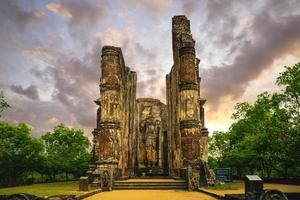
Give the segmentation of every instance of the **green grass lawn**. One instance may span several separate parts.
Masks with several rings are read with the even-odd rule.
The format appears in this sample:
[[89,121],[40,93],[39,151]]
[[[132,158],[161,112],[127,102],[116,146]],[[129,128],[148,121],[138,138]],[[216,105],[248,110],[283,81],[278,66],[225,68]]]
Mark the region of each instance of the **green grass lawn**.
[[211,186],[207,188],[209,189],[218,190],[236,190],[241,188],[243,183],[237,182],[229,182],[227,183],[215,186]]
[[8,195],[18,193],[25,193],[42,197],[46,196],[61,195],[77,195],[85,193],[78,190],[79,188],[78,183],[77,181],[73,181],[71,182],[66,182],[48,183],[36,184],[25,186],[12,187],[4,188],[0,188],[0,195]]

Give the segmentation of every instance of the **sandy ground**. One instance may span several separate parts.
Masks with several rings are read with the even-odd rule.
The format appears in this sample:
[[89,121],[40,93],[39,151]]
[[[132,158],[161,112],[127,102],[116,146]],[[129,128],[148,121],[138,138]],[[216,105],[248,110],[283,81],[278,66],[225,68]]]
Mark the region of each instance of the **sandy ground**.
[[214,200],[216,199],[200,192],[191,192],[180,190],[115,190],[115,191],[99,193],[88,198],[85,199],[88,200],[121,200],[119,199],[126,200],[157,200],[155,199],[162,200]]
[[[300,192],[300,185],[293,185],[275,184],[271,184],[265,183],[264,185],[264,189],[277,189],[283,192]],[[220,190],[204,189],[205,190],[212,193],[220,195],[231,194],[240,194],[244,193],[244,185],[245,184],[241,183],[241,187],[239,189],[233,190]]]
[[129,179],[125,180],[122,180],[122,182],[182,182],[182,180],[166,179]]
[[[126,200],[151,200],[155,199],[164,200],[200,200],[198,199],[205,200],[214,200],[215,198],[200,192],[190,192],[182,190],[117,190],[110,192],[105,192],[99,193],[88,198],[85,199],[90,200],[121,200],[119,199]],[[273,184],[269,184],[264,184],[264,189],[277,189],[283,192],[300,192],[300,185],[295,185]],[[244,184],[239,182],[240,188],[235,190],[220,190],[204,189],[207,191],[216,194],[220,195],[231,194],[240,194],[244,193]]]

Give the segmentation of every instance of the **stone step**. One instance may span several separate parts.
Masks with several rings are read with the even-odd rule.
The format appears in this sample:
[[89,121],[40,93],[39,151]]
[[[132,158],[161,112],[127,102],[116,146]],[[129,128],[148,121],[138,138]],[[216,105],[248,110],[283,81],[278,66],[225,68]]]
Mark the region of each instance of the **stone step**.
[[186,185],[185,181],[184,183],[178,183],[162,182],[150,183],[144,182],[140,183],[134,182],[130,182],[132,183],[114,183],[115,186],[124,185],[144,185],[142,186],[147,185],[154,185],[154,186],[158,185],[156,186],[160,185],[165,186],[163,185],[167,186],[170,185],[175,186],[179,186]]
[[130,180],[118,181],[114,181],[113,185],[113,189],[117,189],[115,190],[122,189],[129,189],[127,190],[133,189],[131,190],[138,189],[159,189],[163,190],[168,189],[182,189],[186,190],[187,188],[187,184],[185,180],[164,179],[163,179],[128,179]]
[[100,181],[93,181],[91,184],[92,187],[96,187],[100,186]]
[[172,177],[168,176],[162,176],[157,175],[153,176],[142,176],[134,177],[134,179],[172,179]]
[[188,189],[187,186],[148,186],[150,185],[146,186],[128,186],[124,185],[122,186],[113,186],[113,189],[116,190],[143,190],[141,189],[150,190],[155,190],[153,189],[158,190],[186,190]]

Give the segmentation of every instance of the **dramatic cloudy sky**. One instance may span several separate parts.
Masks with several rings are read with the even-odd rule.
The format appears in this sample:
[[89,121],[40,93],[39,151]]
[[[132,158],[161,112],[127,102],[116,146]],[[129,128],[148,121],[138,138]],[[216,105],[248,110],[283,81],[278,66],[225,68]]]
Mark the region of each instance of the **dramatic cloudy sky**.
[[4,91],[12,108],[3,113],[5,120],[13,122],[25,122],[30,125],[35,135],[39,136],[51,129],[58,123],[62,122],[71,127],[82,128],[88,135],[95,125],[96,107],[93,102],[99,95],[98,85],[100,74],[99,64],[102,45],[116,45],[122,48],[126,64],[138,73],[138,97],[151,97],[158,98],[165,102],[165,76],[172,66],[171,37],[171,20],[174,15],[186,15],[191,21],[191,28],[196,44],[197,55],[201,59],[202,97],[208,100],[206,106],[207,125],[210,130],[226,130],[232,122],[230,118],[234,105],[241,101],[253,102],[258,94],[264,91],[281,90],[275,86],[275,79],[286,65],[292,65],[300,61],[300,0],[243,0],[115,0],[63,0],[59,1],[1,0],[0,8],[0,89]]

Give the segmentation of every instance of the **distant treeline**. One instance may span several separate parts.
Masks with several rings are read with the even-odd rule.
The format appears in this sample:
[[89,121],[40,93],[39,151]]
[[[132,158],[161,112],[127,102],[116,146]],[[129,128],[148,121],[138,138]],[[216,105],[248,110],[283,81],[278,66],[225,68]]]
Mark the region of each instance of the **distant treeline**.
[[29,128],[26,124],[22,123],[15,125],[0,121],[0,186],[10,186],[22,184],[26,184],[36,182],[43,182],[67,180],[76,178],[84,174],[88,168],[90,160],[89,148],[90,144],[88,139],[84,135],[83,131],[68,128],[61,124],[55,127],[52,132],[48,132],[40,138],[33,137]]
[[259,94],[256,101],[252,104],[245,102],[236,104],[232,117],[235,121],[231,126],[227,132],[215,131],[209,139],[209,162],[212,167],[231,167],[234,177],[241,178],[246,174],[257,174],[263,177],[269,178],[284,177],[282,178],[295,177],[300,177],[300,63],[290,67],[286,67],[285,71],[281,73],[277,79],[276,84],[282,88],[282,91],[273,93],[266,92]]

